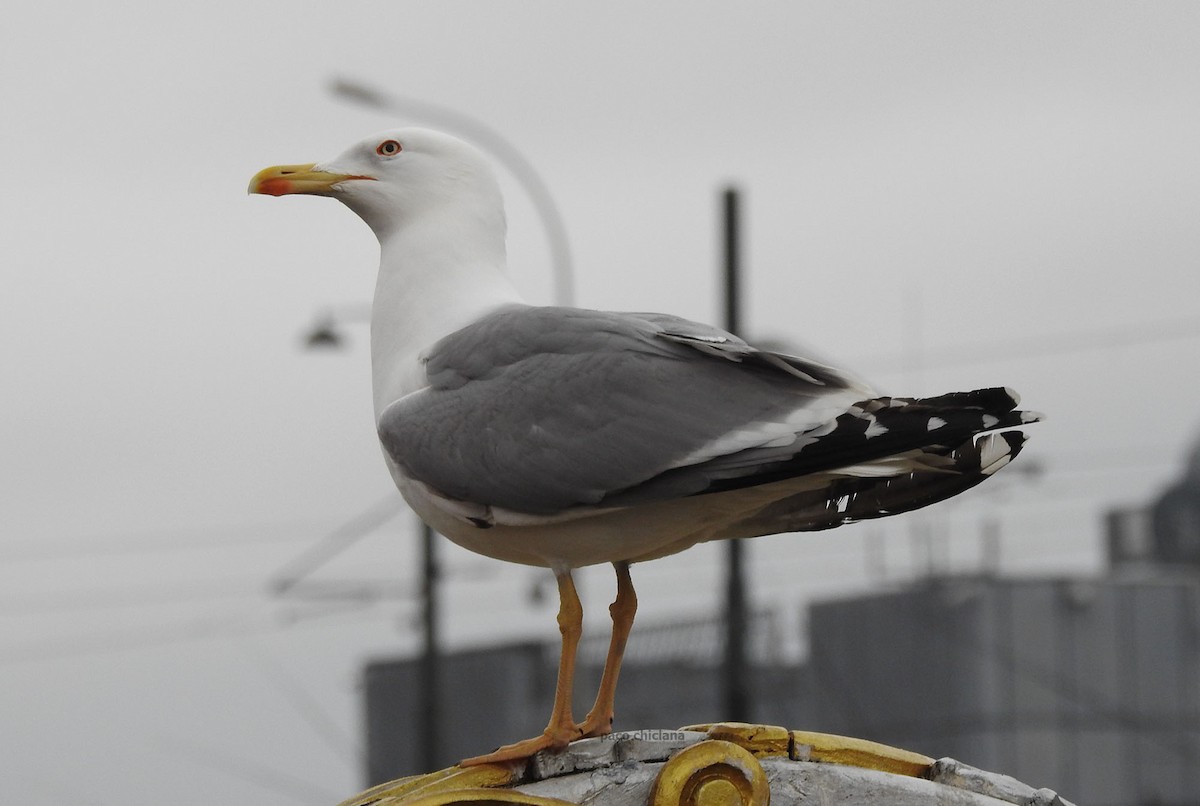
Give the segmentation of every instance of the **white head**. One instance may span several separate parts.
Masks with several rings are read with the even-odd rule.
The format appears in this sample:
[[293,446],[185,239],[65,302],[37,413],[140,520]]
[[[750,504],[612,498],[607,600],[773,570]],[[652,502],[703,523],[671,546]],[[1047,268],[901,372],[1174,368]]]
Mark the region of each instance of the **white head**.
[[499,305],[520,302],[520,296],[505,273],[505,224],[501,192],[486,159],[473,147],[448,135],[419,128],[385,131],[357,143],[337,157],[322,163],[278,166],[262,170],[250,181],[249,192],[278,196],[296,194],[329,196],[345,203],[373,229],[381,244],[380,268],[375,293],[371,329],[376,412],[399,397],[427,384],[420,350]]
[[334,197],[348,206],[368,224],[382,242],[400,230],[433,216],[445,225],[447,217],[459,219],[459,225],[504,236],[503,203],[498,184],[487,161],[479,151],[463,141],[439,132],[414,127],[385,131],[357,143],[332,160],[314,164],[277,166],[261,170],[251,181],[248,192],[271,195],[308,194]]

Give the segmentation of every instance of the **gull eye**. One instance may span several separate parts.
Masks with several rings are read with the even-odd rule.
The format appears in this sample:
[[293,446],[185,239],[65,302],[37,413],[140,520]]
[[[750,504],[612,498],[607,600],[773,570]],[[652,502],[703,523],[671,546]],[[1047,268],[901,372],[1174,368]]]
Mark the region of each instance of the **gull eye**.
[[401,144],[395,140],[386,140],[379,144],[376,149],[377,154],[388,157],[393,156],[401,152],[402,148]]

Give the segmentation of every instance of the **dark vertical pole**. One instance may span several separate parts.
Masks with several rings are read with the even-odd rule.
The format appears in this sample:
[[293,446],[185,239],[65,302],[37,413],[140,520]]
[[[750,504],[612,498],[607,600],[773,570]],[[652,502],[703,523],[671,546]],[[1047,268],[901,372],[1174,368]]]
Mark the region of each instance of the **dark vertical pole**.
[[[725,615],[725,648],[722,673],[722,696],[724,707],[724,718],[728,720],[750,722],[752,717],[747,681],[746,644],[747,622],[746,592],[743,565],[744,546],[742,540],[728,540],[727,547],[726,610]],[[741,328],[740,315],[740,291],[739,194],[735,188],[729,187],[723,193],[724,296],[725,308],[724,326],[729,332],[737,334]]]
[[421,521],[422,557],[422,606],[423,649],[420,666],[420,689],[421,695],[420,712],[421,746],[420,755],[423,771],[433,771],[445,765],[440,756],[439,722],[440,718],[439,670],[438,591],[438,575],[435,534],[431,527]]
[[724,287],[724,328],[737,335],[741,327],[740,316],[740,223],[739,194],[737,188],[727,187],[722,194]]

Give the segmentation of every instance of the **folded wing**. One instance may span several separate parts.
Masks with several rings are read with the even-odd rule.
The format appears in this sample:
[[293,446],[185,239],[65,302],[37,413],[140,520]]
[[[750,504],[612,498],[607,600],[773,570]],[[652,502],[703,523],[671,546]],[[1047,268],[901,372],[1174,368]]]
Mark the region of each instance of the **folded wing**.
[[750,449],[793,442],[797,433],[808,432],[836,418],[870,390],[828,367],[757,350],[727,333],[672,317],[509,305],[436,343],[425,358],[429,386],[392,403],[381,415],[377,429],[387,453],[406,475],[453,499],[522,513],[552,515],[574,508],[604,505],[608,498],[635,489],[664,474]]

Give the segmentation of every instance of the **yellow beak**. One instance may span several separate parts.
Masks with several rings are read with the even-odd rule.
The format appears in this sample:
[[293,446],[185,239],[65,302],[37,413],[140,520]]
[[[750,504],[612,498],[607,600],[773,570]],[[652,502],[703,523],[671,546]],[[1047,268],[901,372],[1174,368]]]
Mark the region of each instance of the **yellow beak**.
[[339,174],[324,171],[314,170],[315,164],[274,166],[262,170],[251,179],[247,193],[277,196],[292,194],[314,194],[321,195],[329,193],[334,186],[344,181],[373,179],[375,177]]

